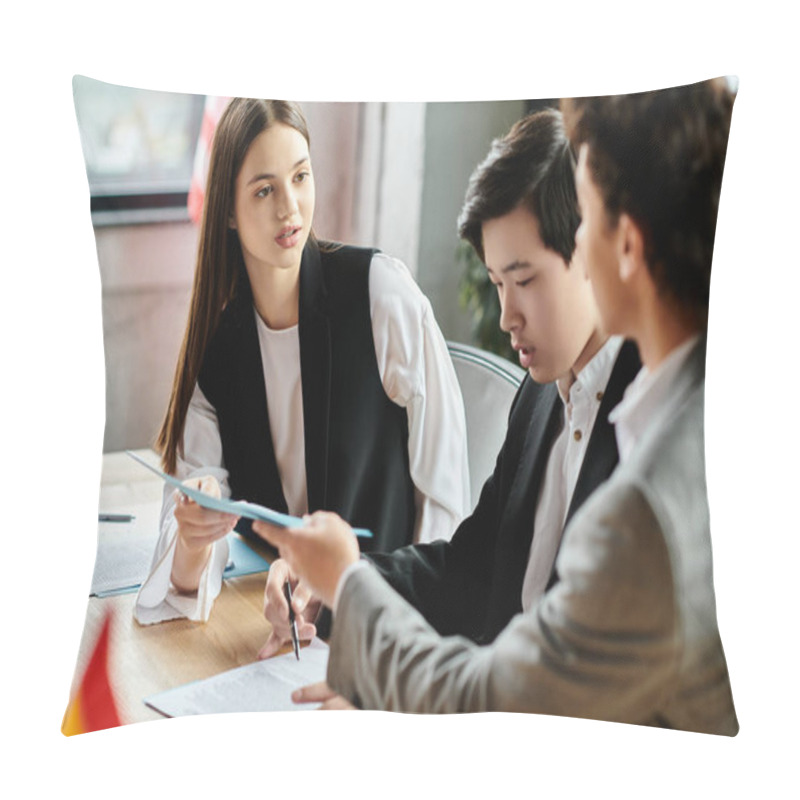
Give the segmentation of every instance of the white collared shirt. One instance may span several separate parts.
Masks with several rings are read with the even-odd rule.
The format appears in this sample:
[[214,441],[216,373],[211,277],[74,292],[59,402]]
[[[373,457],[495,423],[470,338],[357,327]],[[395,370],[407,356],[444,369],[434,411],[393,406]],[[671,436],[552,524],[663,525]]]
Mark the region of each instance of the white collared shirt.
[[[370,308],[377,363],[385,393],[393,402],[407,410],[409,470],[415,489],[416,515],[413,540],[423,542],[438,538],[449,539],[471,505],[465,416],[458,382],[445,342],[429,303],[402,262],[379,252],[372,257],[369,278]],[[273,332],[258,318],[258,332],[270,412],[270,429],[288,512],[297,517],[307,511],[304,434],[298,327]],[[225,538],[215,543],[210,561],[200,580],[197,596],[181,595],[169,584],[177,531],[172,490],[166,487],[160,525],[161,533],[150,572],[137,597],[134,614],[140,623],[148,624],[184,616],[194,620],[206,620],[219,590],[229,550]],[[223,497],[231,496],[215,410],[197,386],[188,409],[184,433],[184,454],[177,461],[176,474],[181,480],[199,475],[214,475],[220,484]]]
[[634,380],[627,388],[622,401],[609,413],[609,419],[614,425],[620,460],[623,464],[629,457],[636,444],[650,424],[654,414],[668,405],[671,395],[670,390],[675,377],[682,368],[693,348],[701,337],[698,333],[674,349],[652,373],[644,366]]
[[571,386],[565,389],[560,381],[557,388],[565,409],[562,428],[551,448],[544,477],[540,489],[534,521],[534,530],[527,567],[523,583],[521,600],[523,610],[529,610],[544,592],[548,584],[560,543],[566,517],[603,396],[623,341],[622,337],[612,335],[580,372]]

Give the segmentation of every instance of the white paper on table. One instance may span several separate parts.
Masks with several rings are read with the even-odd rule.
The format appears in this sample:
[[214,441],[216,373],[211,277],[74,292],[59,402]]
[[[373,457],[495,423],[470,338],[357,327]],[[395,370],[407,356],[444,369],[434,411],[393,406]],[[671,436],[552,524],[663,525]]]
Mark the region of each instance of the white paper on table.
[[140,585],[149,571],[158,538],[158,509],[148,514],[149,509],[137,507],[135,517],[129,522],[98,522],[98,544],[91,586],[89,594],[100,596],[122,590],[130,590]]
[[301,648],[299,661],[292,652],[226,671],[210,678],[197,681],[144,698],[146,704],[168,717],[217,713],[305,710],[317,708],[320,704],[294,704],[290,695],[296,688],[325,680],[329,651],[328,645],[315,637],[309,645]]

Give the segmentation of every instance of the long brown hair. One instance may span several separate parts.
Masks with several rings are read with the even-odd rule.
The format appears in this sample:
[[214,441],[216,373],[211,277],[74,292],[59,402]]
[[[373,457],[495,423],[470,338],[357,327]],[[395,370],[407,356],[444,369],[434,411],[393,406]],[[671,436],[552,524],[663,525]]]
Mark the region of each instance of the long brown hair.
[[233,211],[236,180],[249,147],[257,136],[277,122],[287,125],[301,133],[310,145],[310,138],[303,113],[295,102],[234,98],[226,108],[217,126],[211,151],[196,265],[188,320],[176,368],[170,401],[155,444],[162,457],[163,469],[171,475],[175,473],[178,452],[181,447],[186,415],[207,346],[216,330],[223,309],[235,295],[244,270],[242,251],[237,232],[229,227],[229,220]]

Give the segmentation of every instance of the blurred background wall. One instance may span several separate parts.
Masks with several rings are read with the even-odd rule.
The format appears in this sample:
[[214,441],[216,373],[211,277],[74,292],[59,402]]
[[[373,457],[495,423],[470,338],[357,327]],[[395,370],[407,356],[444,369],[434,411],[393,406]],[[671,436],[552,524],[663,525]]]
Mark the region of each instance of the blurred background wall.
[[[101,277],[106,379],[106,417],[104,452],[151,446],[166,407],[188,307],[199,230],[186,211],[187,173],[192,171],[205,98],[145,92],[77,78],[74,86],[77,112],[91,192],[92,215]],[[310,128],[317,197],[314,227],[318,237],[377,247],[405,262],[430,300],[445,338],[471,344],[469,314],[458,305],[458,286],[464,267],[457,260],[457,220],[470,174],[487,153],[492,138],[504,134],[530,107],[523,101],[436,103],[302,103]],[[166,150],[169,169],[157,175],[152,166],[154,146]],[[174,117],[174,108],[189,98],[182,121]],[[136,174],[152,170],[143,181],[124,176],[132,167]],[[116,123],[103,115],[104,107],[117,115]],[[162,110],[150,119],[153,105]]]

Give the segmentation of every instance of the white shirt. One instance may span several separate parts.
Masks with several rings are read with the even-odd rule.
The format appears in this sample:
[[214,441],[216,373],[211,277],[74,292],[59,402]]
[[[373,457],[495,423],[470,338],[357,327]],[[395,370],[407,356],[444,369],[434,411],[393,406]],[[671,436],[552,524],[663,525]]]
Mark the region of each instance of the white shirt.
[[615,432],[621,464],[627,460],[635,446],[651,423],[654,414],[668,407],[672,395],[671,390],[673,381],[684,365],[690,353],[700,338],[699,334],[692,337],[673,350],[652,373],[644,366],[634,380],[627,388],[622,401],[610,412],[609,419],[615,426]]
[[308,512],[305,460],[305,441],[300,356],[299,325],[283,330],[271,330],[254,309],[266,389],[270,429],[275,456],[281,478],[281,483],[289,514],[299,517]]
[[[391,400],[408,411],[409,472],[415,488],[416,510],[414,542],[448,539],[469,510],[470,496],[464,410],[457,378],[443,337],[429,303],[402,262],[379,252],[372,259],[369,277],[370,309],[377,362],[384,390]],[[281,387],[269,393],[270,425],[282,486],[290,514],[298,515],[307,510],[298,328],[272,332],[258,317],[258,330],[266,385]],[[134,613],[140,623],[149,624],[179,617],[205,621],[221,588],[223,571],[229,557],[226,540],[216,542],[196,595],[179,595],[170,582],[177,530],[174,514],[174,492],[166,487],[160,522],[160,535],[150,573],[137,595]],[[189,405],[184,432],[184,453],[177,461],[176,474],[181,480],[198,475],[214,475],[220,483],[223,496],[231,496],[215,411],[197,386]],[[273,372],[280,375],[280,380],[269,380]]]
[[540,489],[534,521],[534,531],[521,596],[522,608],[527,611],[545,591],[551,575],[554,562],[560,543],[566,517],[600,405],[614,365],[623,342],[622,337],[612,336],[607,341],[579,373],[570,387],[564,387],[562,382],[558,382],[558,391],[564,406],[562,428],[551,448],[544,477]]

